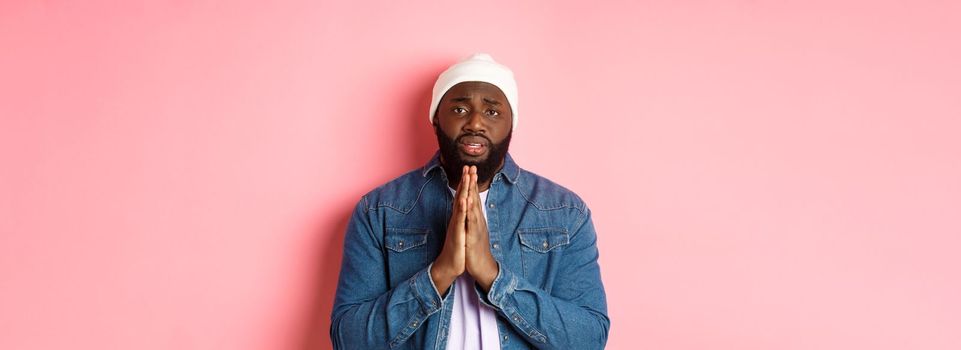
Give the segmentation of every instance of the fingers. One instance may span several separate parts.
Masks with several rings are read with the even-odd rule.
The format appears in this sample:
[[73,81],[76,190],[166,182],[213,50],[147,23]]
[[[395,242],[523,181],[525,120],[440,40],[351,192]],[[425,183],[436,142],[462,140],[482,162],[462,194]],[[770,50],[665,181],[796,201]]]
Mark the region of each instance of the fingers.
[[481,208],[480,195],[480,189],[477,188],[477,166],[470,166],[470,188],[471,197],[474,198],[474,202],[478,204],[470,208],[476,216],[480,212]]
[[479,204],[480,202],[480,192],[477,186],[477,167],[472,165],[470,168],[470,181],[471,191],[474,195],[474,200],[475,198]]
[[466,221],[466,214],[469,207],[469,198],[467,195],[467,189],[468,187],[466,183],[463,179],[469,176],[468,167],[466,166],[462,168],[461,180],[455,193],[455,202],[453,215],[459,224],[463,226]]
[[465,184],[465,194],[468,198],[472,200],[473,198],[472,192],[473,190],[471,186],[470,176],[470,172],[473,167],[474,166],[468,166],[467,169],[468,171],[461,181]]
[[467,226],[469,229],[477,225],[479,220],[478,213],[481,204],[477,184],[476,166],[470,166],[468,175],[465,179],[468,186],[468,194],[472,204],[467,209]]
[[479,194],[479,190],[477,169],[476,166],[471,168],[471,185],[473,198],[476,205],[470,207],[470,214],[469,216],[470,220],[468,224],[473,226],[477,233],[484,235],[487,231],[487,225],[482,206],[483,205]]
[[459,185],[460,188],[458,193],[462,196],[463,200],[463,206],[461,209],[462,214],[466,215],[472,203],[469,193],[470,193],[469,181],[465,181],[469,176],[469,167],[464,165],[461,179]]
[[468,167],[464,166],[462,169],[461,179],[458,184],[456,190],[455,194],[460,204],[461,200],[465,198],[464,194],[466,187],[463,180],[466,175],[467,177],[468,171]]
[[462,175],[458,185],[459,189],[458,195],[463,197],[465,205],[461,210],[464,217],[464,228],[469,227],[471,208],[473,205],[473,199],[470,195],[470,166],[464,165]]

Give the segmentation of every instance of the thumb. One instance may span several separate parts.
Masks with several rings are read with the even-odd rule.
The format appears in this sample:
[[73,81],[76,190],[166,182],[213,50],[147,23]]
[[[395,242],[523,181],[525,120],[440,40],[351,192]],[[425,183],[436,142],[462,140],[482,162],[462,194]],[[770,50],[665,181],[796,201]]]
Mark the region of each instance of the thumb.
[[459,202],[455,207],[456,212],[453,214],[456,227],[463,229],[466,225],[467,215],[467,208],[469,207],[470,199],[468,198],[461,198]]

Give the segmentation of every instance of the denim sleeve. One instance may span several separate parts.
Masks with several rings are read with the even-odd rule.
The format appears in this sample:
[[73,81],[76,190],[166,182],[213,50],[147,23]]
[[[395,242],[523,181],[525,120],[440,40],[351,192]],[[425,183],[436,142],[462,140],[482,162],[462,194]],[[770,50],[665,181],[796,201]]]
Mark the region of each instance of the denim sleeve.
[[499,263],[499,272],[487,294],[480,291],[481,301],[494,309],[535,347],[539,349],[603,349],[606,345],[610,324],[607,312],[605,292],[601,280],[596,243],[596,236],[589,209],[577,221],[569,246],[560,261],[562,265],[559,269],[551,294],[526,280],[523,276],[507,269]]
[[389,289],[382,241],[376,237],[382,237],[378,228],[372,224],[366,205],[366,198],[362,198],[352,215],[346,230],[341,268],[331,318],[330,334],[334,349],[381,349],[394,348],[404,343],[427,319],[442,308],[443,300],[437,291],[429,274],[429,266],[393,288]]

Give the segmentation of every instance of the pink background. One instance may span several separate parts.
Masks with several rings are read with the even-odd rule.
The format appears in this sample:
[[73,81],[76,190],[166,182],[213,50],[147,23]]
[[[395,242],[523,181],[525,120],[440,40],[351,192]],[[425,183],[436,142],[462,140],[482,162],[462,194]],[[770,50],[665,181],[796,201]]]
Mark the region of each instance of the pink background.
[[610,349],[961,349],[961,28],[961,3],[954,1],[774,1],[500,2],[371,2],[263,1],[247,4],[210,1],[13,1],[0,5],[0,349],[328,349],[329,314],[339,266],[343,233],[351,208],[365,191],[425,162],[437,146],[426,119],[431,82],[444,67],[470,52],[485,51],[516,70],[523,113],[511,149],[519,164],[577,191],[593,209],[612,322]]

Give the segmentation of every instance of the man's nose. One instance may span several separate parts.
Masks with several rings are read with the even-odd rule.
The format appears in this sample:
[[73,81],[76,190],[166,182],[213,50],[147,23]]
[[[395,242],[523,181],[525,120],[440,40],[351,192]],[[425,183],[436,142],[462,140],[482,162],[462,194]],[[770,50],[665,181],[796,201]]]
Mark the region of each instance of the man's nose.
[[477,133],[486,132],[486,127],[483,112],[475,109],[469,114],[467,121],[464,126],[464,130],[467,131]]

